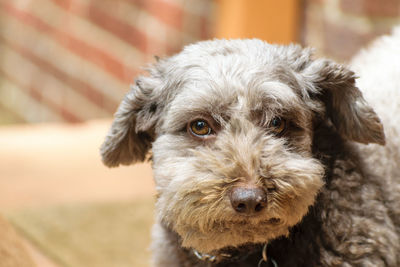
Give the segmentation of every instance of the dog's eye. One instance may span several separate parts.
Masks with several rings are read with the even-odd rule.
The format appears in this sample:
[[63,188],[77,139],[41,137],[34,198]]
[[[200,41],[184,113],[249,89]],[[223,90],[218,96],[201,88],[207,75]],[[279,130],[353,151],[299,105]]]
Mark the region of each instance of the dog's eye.
[[194,135],[200,137],[204,137],[211,134],[212,132],[212,130],[208,123],[204,120],[199,119],[199,120],[192,121],[189,125],[189,131]]
[[271,127],[273,132],[277,134],[281,134],[285,131],[286,127],[286,120],[282,119],[278,117],[276,117],[271,120],[270,127]]

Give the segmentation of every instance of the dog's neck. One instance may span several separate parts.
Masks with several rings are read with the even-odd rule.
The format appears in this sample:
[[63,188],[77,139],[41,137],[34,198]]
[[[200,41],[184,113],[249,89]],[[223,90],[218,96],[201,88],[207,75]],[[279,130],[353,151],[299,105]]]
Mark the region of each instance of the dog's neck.
[[251,266],[275,267],[280,266],[273,257],[269,257],[267,250],[267,244],[247,244],[237,247],[228,247],[208,253],[201,253],[194,249],[190,248],[185,248],[181,246],[181,239],[177,233],[163,224],[164,229],[168,232],[168,235],[172,242],[178,244],[178,254],[177,256],[181,262],[190,263],[190,264],[184,266],[209,267],[228,267],[233,265],[238,267]]
[[261,245],[263,244],[249,244],[238,247],[234,248],[224,248],[209,254],[205,253],[201,253],[194,249],[192,249],[192,253],[200,260],[217,264],[224,263],[229,263],[227,262],[234,263],[241,262],[247,260],[251,256],[259,254],[260,262],[264,262],[268,263],[269,261],[276,262],[272,259],[268,259],[267,254],[267,244]]
[[[240,262],[246,263],[250,261],[255,263],[252,265],[256,266],[262,257],[262,252],[264,244],[250,244],[237,247],[233,247],[225,248],[207,253],[201,253],[191,248],[185,248],[181,245],[182,241],[179,234],[163,223],[161,225],[165,232],[166,236],[169,240],[169,242],[176,244],[176,256],[178,261],[182,263],[188,263],[181,266],[212,267],[226,267],[234,265],[238,267],[241,266]],[[265,267],[269,265],[261,265]],[[249,266],[245,264],[242,266]]]

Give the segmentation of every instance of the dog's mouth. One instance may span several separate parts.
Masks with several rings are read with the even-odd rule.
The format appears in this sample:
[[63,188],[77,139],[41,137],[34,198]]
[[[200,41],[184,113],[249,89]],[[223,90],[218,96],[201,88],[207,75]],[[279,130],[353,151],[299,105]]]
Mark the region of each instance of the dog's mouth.
[[270,219],[267,221],[267,222],[272,225],[280,225],[282,221],[280,218],[276,218],[274,217]]
[[288,234],[288,227],[284,219],[276,217],[263,218],[242,218],[240,219],[232,219],[224,220],[212,225],[205,231],[195,228],[188,228],[181,232],[178,232],[182,238],[183,242],[183,246],[193,248],[201,252],[207,253],[227,247],[236,247],[247,244],[264,244],[273,239]]
[[232,229],[224,229],[227,230],[233,230],[234,227],[235,228],[245,229],[248,228],[255,228],[274,229],[274,228],[283,226],[286,223],[280,218],[276,217],[266,218],[268,219],[253,217],[241,216],[241,218],[239,218],[231,220],[226,221],[228,225],[231,225],[227,228],[232,228]]

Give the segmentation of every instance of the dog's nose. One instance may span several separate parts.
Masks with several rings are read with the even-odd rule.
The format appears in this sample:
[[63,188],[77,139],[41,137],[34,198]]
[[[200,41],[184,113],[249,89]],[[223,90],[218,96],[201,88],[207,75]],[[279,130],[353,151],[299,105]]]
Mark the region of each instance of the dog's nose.
[[230,197],[230,201],[233,208],[236,212],[241,213],[245,215],[253,215],[262,211],[267,205],[267,197],[266,193],[262,188],[258,187],[234,187],[231,192]]

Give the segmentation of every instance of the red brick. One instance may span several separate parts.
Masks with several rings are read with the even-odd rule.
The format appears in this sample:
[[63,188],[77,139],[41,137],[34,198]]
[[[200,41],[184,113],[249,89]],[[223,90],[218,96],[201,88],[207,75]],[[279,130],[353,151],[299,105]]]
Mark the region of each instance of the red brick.
[[146,0],[143,7],[154,16],[163,22],[177,29],[178,30],[182,30],[183,24],[184,12],[181,6],[177,5],[173,3],[169,3],[168,1],[156,0]]
[[384,17],[394,17],[400,15],[400,0],[340,0],[340,6],[343,11],[347,13],[352,13],[352,14],[369,16]]
[[323,38],[324,42],[324,53],[325,53],[332,57],[344,60],[349,59],[359,48],[362,44],[361,38],[361,34],[358,33],[352,30],[347,27],[342,27],[328,22],[324,24]]
[[325,4],[326,2],[326,0],[307,0],[303,2],[306,4]]
[[322,32],[323,23],[325,18],[323,11],[323,7],[315,5],[310,5],[308,0],[307,2],[302,15],[302,24],[300,34],[301,34],[300,38],[302,43],[305,45],[310,45],[314,47],[319,49],[318,44],[322,43],[321,42]]
[[334,58],[347,61],[359,51],[363,47],[364,47],[378,36],[390,32],[390,28],[377,30],[370,32],[365,33],[363,32],[358,32],[350,27],[346,25],[339,25],[326,22],[324,25],[324,53]]

